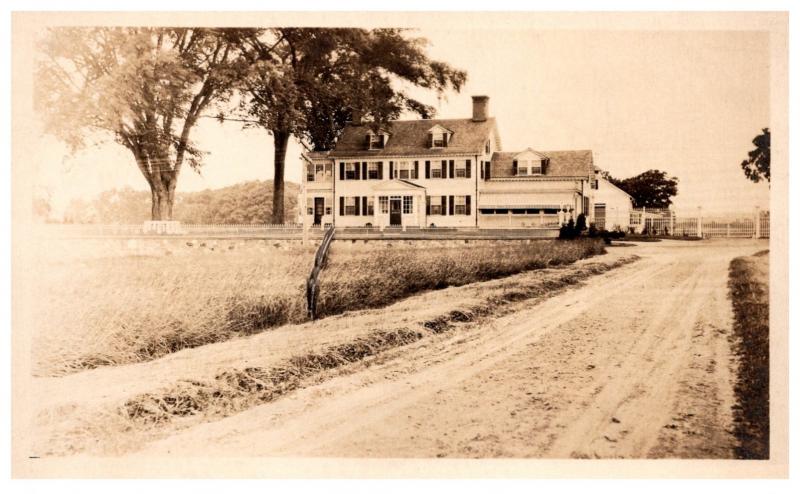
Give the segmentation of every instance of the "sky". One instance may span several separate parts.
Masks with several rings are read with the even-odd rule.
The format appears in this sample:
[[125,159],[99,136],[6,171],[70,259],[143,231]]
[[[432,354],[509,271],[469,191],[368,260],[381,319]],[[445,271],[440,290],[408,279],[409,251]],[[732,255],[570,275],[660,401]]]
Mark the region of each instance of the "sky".
[[[412,93],[436,107],[438,118],[466,118],[471,116],[471,95],[489,95],[490,115],[497,119],[503,150],[512,151],[530,147],[538,151],[578,149],[592,149],[596,165],[621,179],[655,168],[679,178],[678,195],[674,200],[676,210],[695,212],[700,205],[707,214],[746,211],[769,207],[769,188],[765,183],[755,184],[745,178],[739,165],[753,146],[751,141],[769,122],[769,35],[762,31],[737,31],[513,30],[487,27],[467,30],[418,30],[409,35],[427,38],[429,55],[468,72],[468,80],[460,93],[435,94],[416,89]],[[72,155],[52,137],[43,136],[36,162],[39,189],[50,195],[56,215],[74,198],[94,196],[107,189],[125,187],[148,190],[128,150],[114,143],[93,147]],[[193,129],[192,138],[206,153],[200,174],[184,168],[178,184],[178,192],[221,187],[248,180],[273,178],[271,137],[262,129],[243,129],[236,123],[221,124],[209,118]],[[287,155],[286,180],[300,182],[300,144],[292,142]]]

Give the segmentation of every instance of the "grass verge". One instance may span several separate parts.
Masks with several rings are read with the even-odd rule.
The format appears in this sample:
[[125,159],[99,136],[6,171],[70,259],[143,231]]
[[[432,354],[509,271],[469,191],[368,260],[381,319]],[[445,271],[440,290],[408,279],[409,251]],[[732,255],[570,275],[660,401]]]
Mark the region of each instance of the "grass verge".
[[[501,315],[514,310],[514,302],[533,299],[544,299],[596,275],[635,261],[639,257],[631,256],[606,263],[600,262],[549,270],[514,280],[497,280],[491,287],[481,288],[486,297],[465,304],[457,298],[439,313],[425,312],[424,319],[410,317],[398,322],[398,326],[369,330],[363,336],[336,342],[312,351],[305,351],[267,365],[252,362],[248,367],[223,367],[212,377],[201,379],[183,379],[155,390],[130,396],[114,408],[72,410],[75,420],[60,418],[55,425],[61,429],[54,431],[39,453],[43,455],[60,455],[87,452],[94,454],[117,454],[135,450],[145,443],[194,425],[219,419],[274,400],[292,391],[330,376],[325,371],[347,372],[351,365],[363,360],[466,325],[477,323],[487,317]],[[349,318],[344,324],[358,324],[358,319]]]
[[769,387],[769,293],[768,270],[769,262],[768,251],[762,251],[753,256],[736,258],[731,262],[729,272],[729,291],[733,306],[734,320],[734,329],[732,337],[733,351],[737,358],[737,377],[734,387],[737,403],[733,406],[735,432],[738,443],[735,453],[739,459],[769,459],[769,410],[770,406]]
[[379,253],[372,252],[360,255],[340,254],[334,250],[327,266],[320,276],[320,295],[317,312],[322,316],[338,314],[350,310],[383,307],[407,296],[427,290],[438,289],[500,278],[522,272],[567,264],[606,252],[601,239],[581,239],[571,241],[536,241],[529,243],[518,242],[494,245],[473,245],[467,244],[462,247],[437,247],[422,249],[417,248],[390,250]]
[[[175,352],[260,332],[281,325],[303,323],[306,319],[305,281],[311,269],[314,251],[311,247],[267,250],[242,247],[235,249],[170,256],[133,256],[62,263],[44,269],[35,289],[39,303],[33,319],[34,376],[58,376],[109,365],[122,365],[153,360]],[[568,242],[548,241],[520,242],[483,246],[379,248],[337,254],[336,247],[322,276],[318,315],[327,316],[351,311],[385,306],[421,291],[493,279],[533,269],[566,264],[605,252],[600,240],[584,240]]]

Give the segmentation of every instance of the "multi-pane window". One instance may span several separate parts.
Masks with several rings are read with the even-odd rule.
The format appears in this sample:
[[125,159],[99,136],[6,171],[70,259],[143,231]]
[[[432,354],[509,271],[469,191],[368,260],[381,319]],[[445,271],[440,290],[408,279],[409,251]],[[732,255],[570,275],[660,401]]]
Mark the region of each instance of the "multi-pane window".
[[466,209],[466,196],[455,196],[454,201],[454,213],[457,215],[463,215],[467,214]]
[[358,165],[358,163],[350,162],[349,163],[345,163],[345,176],[344,178],[348,180],[352,180],[356,178],[356,169]]
[[374,197],[369,196],[368,198],[367,196],[367,207],[366,214],[369,215],[374,215]]
[[403,196],[403,214],[411,214],[413,211],[413,196]]
[[521,176],[540,175],[542,172],[541,160],[524,160],[520,161],[514,160],[514,165],[516,168],[516,175]]
[[332,171],[331,164],[315,164],[315,181],[328,181],[331,179]]
[[306,180],[307,182],[311,182],[315,180],[314,168],[314,164],[310,163],[306,165]]
[[467,175],[467,168],[466,161],[462,160],[457,160],[455,164],[455,177],[460,178],[465,178]]
[[444,133],[434,133],[432,139],[432,147],[437,148],[441,147],[445,147],[446,143],[446,134]]
[[382,134],[378,134],[370,133],[369,136],[369,149],[382,149],[384,146],[385,139]]
[[438,166],[433,166],[430,170],[430,174],[431,178],[442,178],[442,169]]
[[356,202],[358,199],[358,197],[345,197],[345,215],[356,215]]
[[380,212],[383,214],[388,214],[389,210],[388,203],[388,197],[386,196],[379,196],[379,202]]
[[430,215],[441,215],[445,214],[444,206],[445,200],[445,196],[431,196],[430,199]]
[[394,179],[418,179],[417,170],[414,165],[414,162],[406,161],[401,161],[396,163],[396,165],[394,168]]
[[401,161],[403,162],[398,162],[397,167],[395,171],[396,178],[405,179],[409,179],[411,172],[409,169],[409,162],[405,161]]
[[368,178],[371,179],[378,179],[379,177],[379,164],[376,162],[372,162],[368,163]]

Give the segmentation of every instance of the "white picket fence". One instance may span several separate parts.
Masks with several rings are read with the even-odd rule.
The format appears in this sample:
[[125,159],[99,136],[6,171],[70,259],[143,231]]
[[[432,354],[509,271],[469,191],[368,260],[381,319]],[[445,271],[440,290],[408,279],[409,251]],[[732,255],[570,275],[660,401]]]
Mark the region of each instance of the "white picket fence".
[[630,226],[631,232],[648,235],[667,236],[684,236],[708,238],[722,237],[729,238],[769,238],[770,232],[770,218],[769,211],[756,210],[750,215],[704,216],[699,208],[697,216],[679,216],[675,211],[668,209],[636,208],[631,213]]

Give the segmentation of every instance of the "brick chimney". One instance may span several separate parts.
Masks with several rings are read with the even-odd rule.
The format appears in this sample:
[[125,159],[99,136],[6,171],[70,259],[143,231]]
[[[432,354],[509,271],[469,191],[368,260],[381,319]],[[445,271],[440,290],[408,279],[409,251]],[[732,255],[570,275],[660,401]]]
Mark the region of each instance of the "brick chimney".
[[351,109],[351,118],[350,120],[352,125],[362,125],[363,121],[363,111],[359,109]]
[[488,117],[489,96],[472,96],[473,104],[473,115],[472,120],[476,122],[486,121]]

